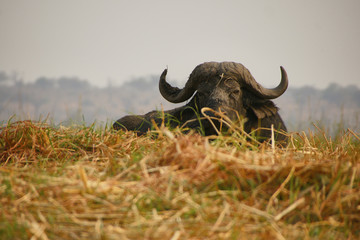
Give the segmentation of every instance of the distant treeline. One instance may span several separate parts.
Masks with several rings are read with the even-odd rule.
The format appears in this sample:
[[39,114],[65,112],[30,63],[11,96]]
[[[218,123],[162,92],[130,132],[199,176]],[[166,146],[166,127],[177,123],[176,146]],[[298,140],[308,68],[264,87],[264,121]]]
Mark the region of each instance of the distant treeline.
[[[88,81],[74,77],[62,77],[56,79],[41,77],[32,83],[25,83],[15,74],[10,76],[0,71],[0,122],[7,122],[12,116],[16,119],[24,119],[43,120],[47,118],[55,124],[85,123],[90,124],[95,122],[100,123],[110,123],[120,117],[131,113],[142,114],[155,109],[167,109],[182,105],[169,103],[161,97],[158,88],[158,76],[150,76],[132,79],[120,86],[113,86],[109,83],[107,87],[103,88],[92,86]],[[310,86],[298,88],[289,88],[280,98],[275,100],[289,129],[298,131],[305,130],[314,123],[318,126],[328,129],[351,127],[356,130],[360,125],[360,89],[355,86],[342,87],[336,84],[330,84],[326,89],[317,89]]]
[[317,89],[310,86],[307,86],[299,88],[289,88],[280,98],[275,101],[281,109],[281,114],[287,123],[290,129],[297,130],[295,131],[303,130],[315,124],[319,127],[336,130],[349,127],[353,129],[360,129],[360,90],[357,86],[351,85],[344,87],[334,83],[323,89]]

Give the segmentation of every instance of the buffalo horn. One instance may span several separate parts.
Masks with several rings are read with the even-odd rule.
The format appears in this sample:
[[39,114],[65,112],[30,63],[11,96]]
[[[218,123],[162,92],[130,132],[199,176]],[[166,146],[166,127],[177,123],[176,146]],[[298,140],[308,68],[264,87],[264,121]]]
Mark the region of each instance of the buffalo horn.
[[274,99],[282,95],[286,90],[288,86],[288,79],[287,74],[284,68],[281,65],[280,70],[281,68],[281,73],[282,75],[280,84],[276,87],[272,89],[265,88],[259,84],[253,79],[251,75],[250,74],[250,78],[245,79],[246,85],[248,85],[250,91],[251,91],[256,95],[259,97],[266,99]]
[[159,85],[159,89],[162,96],[168,101],[174,103],[178,103],[183,102],[189,99],[193,94],[196,90],[195,82],[190,78],[183,89],[180,89],[176,87],[171,86],[170,84],[166,82],[167,69],[165,69],[161,75],[160,78]]

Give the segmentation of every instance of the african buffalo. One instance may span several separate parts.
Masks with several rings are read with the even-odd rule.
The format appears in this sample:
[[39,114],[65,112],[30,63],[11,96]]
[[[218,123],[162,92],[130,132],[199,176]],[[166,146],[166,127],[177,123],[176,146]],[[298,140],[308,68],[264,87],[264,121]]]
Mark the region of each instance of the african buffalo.
[[[271,131],[269,130],[273,124],[275,129],[285,133],[287,130],[285,125],[278,112],[278,107],[269,99],[274,99],[282,95],[288,87],[288,80],[286,72],[284,68],[280,67],[282,76],[280,84],[276,88],[270,89],[265,88],[255,81],[249,70],[239,63],[231,62],[207,62],[197,66],[190,75],[188,80],[183,89],[172,86],[166,82],[167,69],[164,70],[160,77],[159,88],[161,95],[170,102],[175,103],[179,103],[191,99],[185,106],[162,112],[160,111],[153,111],[143,115],[128,115],[118,120],[113,124],[113,128],[117,130],[122,129],[136,131],[140,135],[145,133],[152,128],[152,120],[159,126],[163,121],[171,127],[182,126],[189,129],[202,129],[202,133],[207,136],[219,133],[214,127],[218,128],[222,126],[221,121],[210,121],[207,119],[226,115],[229,119],[236,122],[240,119],[246,119],[243,128],[245,132],[249,133],[258,128],[257,135],[261,141],[271,138]],[[274,138],[278,141],[286,141],[287,137],[283,134],[276,134]],[[215,110],[209,112],[209,108]]]

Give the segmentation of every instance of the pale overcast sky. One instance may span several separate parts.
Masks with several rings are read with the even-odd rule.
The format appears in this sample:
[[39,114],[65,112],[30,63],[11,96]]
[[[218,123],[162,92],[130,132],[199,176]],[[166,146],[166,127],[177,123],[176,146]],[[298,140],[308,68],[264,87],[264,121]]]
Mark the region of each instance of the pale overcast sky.
[[299,1],[281,0],[228,0],[184,0],[180,1],[160,0],[143,1],[103,0],[0,0],[0,70],[9,73],[16,71],[22,75],[25,81],[33,81],[38,77],[77,76],[99,86],[106,86],[109,80],[118,85],[131,78],[154,74],[158,75],[168,66],[168,76],[182,85],[196,65],[206,61],[234,61],[242,63],[251,71],[259,83],[267,87],[276,86],[280,80],[280,65],[284,66],[289,76],[290,86],[297,86],[311,85],[322,88],[333,82],[343,85],[354,84],[360,87],[360,0],[303,0]]

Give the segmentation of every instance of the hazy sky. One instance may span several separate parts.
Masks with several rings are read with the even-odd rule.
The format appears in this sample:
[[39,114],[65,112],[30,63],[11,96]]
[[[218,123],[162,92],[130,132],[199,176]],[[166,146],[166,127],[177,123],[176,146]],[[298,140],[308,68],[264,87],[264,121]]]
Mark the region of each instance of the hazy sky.
[[360,87],[360,0],[303,0],[299,1],[281,0],[228,0],[195,0],[169,1],[153,0],[149,1],[123,0],[0,0],[0,70],[9,73],[15,71],[19,72],[25,81],[33,81],[38,77],[77,76],[99,86],[106,86],[110,80],[114,84],[119,84],[132,78],[152,74],[160,75],[164,68],[169,67],[168,77],[182,84],[196,65],[206,61],[234,61],[242,63],[250,70],[259,83],[271,88],[280,82],[280,65],[284,66],[289,76],[290,86],[311,85],[322,88],[333,82],[343,85],[354,84]]

